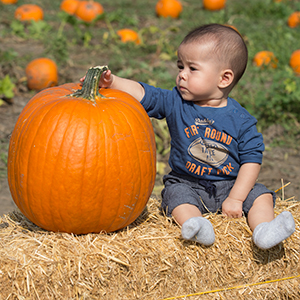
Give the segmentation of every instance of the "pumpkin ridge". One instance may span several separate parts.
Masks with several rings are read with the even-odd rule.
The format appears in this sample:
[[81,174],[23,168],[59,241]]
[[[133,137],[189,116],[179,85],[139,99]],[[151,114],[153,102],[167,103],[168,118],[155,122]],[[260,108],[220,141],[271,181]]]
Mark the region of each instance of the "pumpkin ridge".
[[[107,132],[111,129],[111,123],[107,123],[112,121],[111,120],[106,109],[97,109],[97,119],[95,118],[93,119],[98,120],[98,124],[101,120],[101,125],[97,125],[97,136],[104,136],[97,144],[97,148],[96,153],[98,160],[97,166],[101,169],[102,173],[100,172],[97,173],[98,176],[96,181],[101,183],[102,186],[98,185],[97,189],[97,193],[95,196],[95,200],[97,203],[98,208],[97,217],[98,222],[97,227],[100,228],[102,224],[102,219],[106,216],[103,216],[103,212],[105,211],[104,206],[107,201],[101,201],[100,203],[96,200],[102,196],[105,192],[111,188],[107,179],[109,175],[107,177],[107,166],[106,164],[107,160],[107,156],[109,152],[109,145],[107,142],[110,136]],[[105,193],[105,197],[110,197],[108,196]],[[99,206],[101,203],[101,207]],[[107,227],[106,230],[108,232]]]
[[[30,147],[27,148],[32,150],[32,146],[35,140],[35,138],[37,134],[39,126],[32,126],[32,122],[35,121],[36,115],[39,115],[41,107],[31,107],[29,108],[30,114],[25,120],[22,118],[18,124],[25,122],[23,121],[28,121],[27,122],[26,126],[21,126],[21,130],[18,130],[19,133],[18,138],[18,144],[20,144],[20,148],[23,149],[23,145],[25,141],[27,145],[27,139],[24,138],[23,137],[19,143],[19,137],[24,135],[25,136],[27,135],[23,132],[27,132],[30,129],[35,128],[37,129],[33,137],[32,136],[32,141]],[[25,184],[23,190],[27,190],[24,193],[26,199],[29,199],[29,193],[28,184]],[[28,202],[26,201],[25,205],[26,203],[27,210],[25,211],[30,211],[32,216],[34,215],[34,214],[30,206],[28,206]],[[26,183],[28,183],[29,178],[29,169],[30,168],[26,167],[27,168],[26,177],[25,176]],[[27,151],[26,157],[29,162],[31,150],[29,153]],[[45,114],[42,119],[39,119],[39,123],[38,124],[42,123],[45,116]],[[27,116],[28,112],[27,110],[26,114]],[[23,210],[25,209],[22,206]]]
[[[43,176],[41,176],[42,180],[40,185],[39,194],[42,195],[47,191],[44,190],[45,185],[44,182],[46,177],[45,175],[45,171],[49,169],[49,167],[44,167],[46,163],[47,162],[43,159],[44,163],[43,170]],[[48,145],[52,138],[55,131],[58,126],[60,120],[61,120],[63,112],[61,112],[57,119],[55,126],[52,127],[52,132],[48,135],[47,144]],[[40,120],[39,124],[41,124],[48,116],[52,114],[53,109],[56,110],[56,105],[59,105],[60,103],[56,101],[56,102],[52,103],[51,102],[52,106],[51,108],[47,110],[46,114],[44,114],[43,119]],[[49,207],[47,207],[43,206],[44,201],[35,201],[35,205],[39,204],[40,206],[38,211],[42,211],[46,212],[49,211]],[[41,224],[45,223],[45,219],[46,217],[44,214],[43,218],[42,216],[38,216],[38,220],[39,219]],[[51,218],[52,224],[56,224],[56,220],[52,214],[48,214]],[[48,151],[50,151],[49,147],[46,147],[46,152],[44,156],[44,157],[48,157]],[[37,130],[35,135],[33,139],[33,144],[35,140],[37,135],[41,133]],[[39,110],[38,114],[42,109],[43,111],[45,107],[39,106]],[[50,191],[50,200],[51,198],[51,189]],[[30,158],[29,156],[28,160],[28,162]],[[42,198],[42,196],[38,197]],[[36,127],[40,128],[39,126]],[[58,153],[57,156],[58,158]],[[29,175],[28,178],[29,180]],[[48,215],[47,218],[49,217]]]
[[[84,189],[84,185],[85,179],[87,176],[86,172],[87,170],[86,164],[89,144],[87,141],[84,145],[84,153],[83,157],[84,157],[83,163],[82,174],[81,185],[80,200],[82,201],[79,201],[80,207],[84,207],[85,206],[84,199],[84,193],[85,193]],[[86,131],[85,140],[88,141],[91,135],[91,110],[93,107],[94,106],[89,106],[88,112],[89,114],[88,119],[88,128],[86,128]],[[82,219],[80,220],[83,226],[84,226],[84,218],[80,218]],[[88,223],[88,226],[90,226],[90,223]]]
[[[28,183],[29,182],[32,175],[32,171],[31,170],[28,166],[32,165],[30,163],[30,158],[32,155],[32,149],[35,142],[35,139],[37,135],[39,130],[39,126],[35,126],[31,126],[31,122],[34,122],[35,120],[35,114],[32,114],[31,117],[30,122],[27,124],[31,131],[32,129],[32,127],[36,129],[36,130],[33,136],[32,133],[32,131],[31,132],[32,139],[29,147],[27,147],[31,150],[28,152],[27,153],[27,158],[28,164],[27,169],[26,180],[27,184],[23,185],[26,189],[26,198],[29,199],[30,199],[30,188],[28,188],[29,184]],[[31,205],[27,205],[30,203],[27,201],[26,202],[27,208],[26,210],[27,214],[29,210],[31,216],[36,217]],[[40,108],[36,108],[34,112],[38,114],[39,114]],[[42,122],[45,116],[45,114],[39,121],[39,125]],[[38,203],[34,202],[34,206],[35,205]],[[40,226],[40,224],[36,224],[39,226]],[[21,140],[24,141],[24,139]]]
[[[116,125],[120,124],[124,125],[124,109],[129,111],[132,116],[132,113],[127,102],[123,101],[115,101],[113,106],[109,106],[109,113],[108,118],[109,122],[103,122],[103,124],[110,132],[114,133],[118,133],[118,127],[120,127]],[[113,223],[123,224],[118,228],[123,228],[127,224],[129,219],[127,215],[125,219],[119,217],[123,215],[119,212],[121,211],[120,202],[112,206],[112,210],[115,211],[115,207],[117,209],[113,219],[112,217],[109,225],[108,223],[106,230],[111,231],[113,225],[116,225]],[[116,142],[118,138],[113,142],[114,146],[113,148],[117,154],[115,154],[108,150],[106,145],[104,153],[110,153],[110,155],[119,160],[117,164],[116,160],[114,165],[118,166],[118,171],[115,172],[119,174],[121,178],[125,176],[124,171],[121,175],[121,167],[122,163],[120,160],[121,154],[120,149],[121,145]],[[117,199],[121,199],[123,198],[125,187],[123,186],[119,189]],[[126,126],[132,131],[128,123]],[[113,186],[108,186],[109,189],[113,188]],[[130,157],[130,153],[128,153],[127,158]],[[121,179],[120,185],[124,183]],[[110,119],[110,115],[115,117]],[[107,134],[107,130],[105,128],[105,134]],[[133,166],[129,168],[133,171]],[[122,117],[119,117],[121,113]],[[119,221],[122,219],[122,222]],[[106,141],[107,139],[103,139]],[[107,156],[105,159],[107,160]],[[110,136],[110,134],[107,135]]]
[[[118,197],[116,197],[119,201],[117,205],[114,205],[114,208],[117,207],[117,209],[115,213],[113,218],[112,216],[109,224],[107,224],[107,229],[105,229],[109,232],[119,216],[120,203],[120,199],[122,198],[124,188],[123,185],[123,181],[121,180],[120,184],[121,188],[118,191]],[[115,166],[119,167],[118,168],[117,175],[118,173],[120,177],[121,171],[120,153],[119,146],[119,145],[114,139],[113,144],[116,145],[116,148],[112,147],[117,153],[117,155],[109,151],[105,148],[105,153],[110,153],[110,155],[113,155],[115,159],[118,159],[118,162],[115,161]],[[114,115],[114,119],[110,118],[109,117],[110,125],[106,122],[104,122],[104,126],[108,128],[108,130],[110,130],[115,133],[118,131],[114,129],[118,128],[115,124],[117,113],[116,115],[116,110],[113,109],[116,107],[110,107],[110,115]],[[108,190],[109,189],[115,188],[112,186],[108,186]],[[105,139],[106,142],[109,139]],[[117,123],[120,124],[119,120]],[[106,166],[105,170],[108,167]],[[104,132],[107,133],[107,131]],[[107,145],[105,146],[110,146],[108,145]]]
[[[52,127],[52,132],[47,135],[49,136],[46,143],[50,143],[56,131],[56,130],[59,126],[60,122],[63,117],[63,114],[65,114],[65,110],[60,110],[60,114],[57,118],[56,124]],[[40,192],[43,194],[41,195],[45,194],[45,192],[49,193],[48,195],[49,199],[52,199],[53,189],[52,189],[45,191],[45,186],[44,182],[47,177],[45,175],[49,169],[49,167],[44,167],[43,170],[43,174],[42,179],[43,179],[40,186],[43,188]],[[48,116],[48,117],[53,114],[53,110],[57,111],[57,106],[61,106],[62,104],[61,102],[55,101],[50,109],[48,109],[47,113],[44,115],[43,120]],[[54,171],[57,167],[58,159],[60,156],[61,151],[63,144],[62,146],[62,142],[59,149],[56,154],[56,159],[55,163],[52,164]],[[56,226],[58,218],[53,214],[48,214],[47,219],[50,215],[52,223]],[[44,156],[45,157],[49,157],[49,152],[52,148],[46,147],[46,152]],[[52,186],[53,179],[56,173],[57,172],[52,172],[53,175],[51,179],[51,183],[47,183],[47,186]],[[43,210],[40,211],[48,212],[49,211],[49,207],[43,206]],[[66,129],[69,125],[72,117],[72,113],[70,113],[70,116],[69,121],[67,126],[66,124]],[[62,141],[64,141],[66,135],[66,130],[61,140]],[[41,220],[41,222],[45,222],[45,218],[47,216],[43,216],[45,217]],[[61,215],[60,214],[60,223],[63,219]],[[41,206],[43,201],[37,201],[41,204]],[[76,110],[75,109],[75,106],[74,106],[72,111]],[[46,166],[46,161],[44,158],[44,162]],[[67,106],[66,102],[63,106]],[[44,109],[41,106],[40,109]]]
[[[132,197],[132,202],[127,204],[128,206],[131,205],[132,209],[126,220],[127,221],[131,219],[133,214],[137,212],[134,211],[136,211],[137,199],[141,198],[136,196],[137,197]],[[132,133],[133,137],[133,141],[136,149],[138,150],[138,147],[136,142],[135,133],[133,128],[130,122],[128,122],[128,124]],[[140,196],[141,192],[141,183],[143,179],[139,182],[138,189],[138,196]],[[141,178],[143,171],[142,173],[142,168],[140,163],[139,166],[139,175]],[[140,151],[137,151],[138,159],[138,161],[141,161]],[[122,113],[125,119],[128,120],[128,117],[124,114],[123,110]],[[137,117],[137,121],[139,121]],[[135,114],[134,115],[135,117]]]
[[[142,125],[144,125],[137,116],[136,113],[140,116],[143,116],[142,115],[136,106],[135,106],[130,103],[124,101],[116,104],[121,105],[121,109],[118,109],[118,114],[122,114],[124,119],[127,121],[127,125],[129,126],[131,134],[132,134],[132,141],[135,146],[135,149],[138,150],[139,148],[137,144],[137,140],[139,140],[134,136],[138,133],[137,132],[132,125],[133,117],[135,117],[136,122],[138,122],[139,133],[142,131],[147,132],[147,129]],[[135,216],[136,212],[137,200],[138,199],[140,198],[143,185],[143,178],[139,183],[139,187],[133,187],[133,190],[135,190],[139,193],[132,199],[131,203],[126,203],[128,207],[134,207],[128,215],[127,213],[127,217],[123,224],[127,222],[134,217],[133,221],[139,216]],[[139,177],[142,177],[146,171],[146,173],[150,173],[150,172],[147,167],[147,170],[143,170],[141,164],[139,164]],[[130,117],[131,122],[129,122],[129,117],[125,112],[126,109],[131,110],[129,111],[134,111],[134,114]],[[143,161],[143,160],[140,154],[141,151],[136,151],[138,155],[138,161]],[[147,140],[147,145],[151,148],[152,148],[149,142],[149,140]],[[146,151],[148,152],[152,151],[150,149]],[[136,170],[134,167],[133,165],[134,170]],[[120,205],[119,208],[121,208]]]
[[[12,149],[11,153],[14,153],[14,157],[15,155],[16,157],[15,150],[22,141],[20,141],[20,136],[22,136],[24,131],[28,128],[29,124],[29,122],[27,122],[26,127],[24,125],[22,128],[21,124],[24,122],[23,119],[19,119],[16,124],[16,128],[21,128],[21,131],[20,129],[13,132],[10,141],[10,146]],[[19,179],[16,172],[13,171],[15,168],[15,164],[16,166],[15,160],[10,157],[10,155],[9,154],[8,161],[13,161],[11,162],[13,163],[8,165],[8,172],[9,176],[14,176],[14,180],[10,182],[10,190],[11,188],[13,194],[16,195],[15,191],[19,191],[16,187],[16,182],[20,180]],[[23,114],[21,111],[20,117],[24,116],[24,111]],[[12,175],[10,170],[12,170]],[[12,141],[14,141],[13,143],[12,145]],[[13,137],[16,136],[16,138]],[[28,119],[27,117],[26,120]]]
[[[143,122],[138,118],[136,118],[139,123],[140,128],[143,128],[143,130],[145,133],[152,129],[152,125],[150,121],[151,120],[146,119],[144,115],[135,107],[135,109],[139,117],[143,117],[145,122]],[[153,150],[155,153],[155,151],[150,139],[147,139],[147,143],[149,147],[149,150],[147,152],[153,153]],[[153,168],[153,164],[150,168],[149,166],[149,171]],[[143,106],[142,109],[144,110]],[[148,126],[145,125],[147,124]],[[152,164],[152,161],[151,162]]]
[[[104,182],[106,178],[106,174],[107,172],[106,168],[101,168],[106,160],[106,151],[102,151],[103,148],[106,149],[102,142],[106,143],[106,138],[102,139],[97,139],[96,147],[95,152],[97,160],[97,164],[96,168],[99,169],[104,170],[104,173],[97,172],[96,175],[97,176],[95,181],[98,182]],[[96,128],[94,135],[99,136],[103,136],[104,131],[103,124],[105,127],[105,122],[102,122],[102,116],[101,112],[98,108],[97,111],[97,116],[91,119],[99,125]],[[107,188],[104,188],[100,185],[98,185],[96,190],[94,196],[95,206],[96,204],[99,208],[99,202],[98,200],[106,189]],[[101,218],[103,211],[103,206],[104,202],[100,203],[102,204],[101,209],[98,210],[97,215],[97,227],[95,224],[95,227],[100,228],[101,226]]]
[[[101,151],[101,149],[106,149],[107,137],[106,137],[102,139],[98,139],[96,152],[98,157],[98,161],[97,164],[98,168],[105,163],[107,159],[107,155],[106,151]],[[102,177],[99,171],[97,174],[97,180],[95,181],[100,182],[102,179],[103,186],[98,185],[97,190],[97,194],[95,195],[95,199],[99,199],[97,198],[107,189],[106,186],[106,181],[107,175],[106,177],[107,172],[106,168],[101,168],[105,170]],[[97,136],[101,136],[106,135],[105,127],[106,123],[102,121],[102,114],[99,109],[98,111],[97,109],[97,118],[95,119],[101,120],[101,125],[103,126],[98,125],[97,128]],[[101,227],[102,217],[103,211],[104,201],[101,202],[101,208],[97,210],[99,215],[97,219],[98,225],[97,223],[97,228]]]
[[[124,206],[119,204],[118,206],[118,210],[115,218],[119,220],[120,227],[123,228],[126,224],[130,218],[135,209],[136,199],[131,197],[131,201],[135,200],[134,204],[134,208],[131,210],[130,215],[126,214],[126,218],[122,218],[122,211],[124,211]],[[117,112],[116,116],[117,114],[120,120],[122,115],[122,123],[124,123],[124,118],[126,121],[126,125],[129,129],[132,136],[133,134],[133,130],[131,125],[128,121],[128,117],[125,115],[124,110],[119,108],[119,104],[122,108],[125,107],[128,109],[128,105],[122,105],[122,103],[116,103],[115,109]],[[124,192],[128,192],[126,191],[122,180],[122,183],[121,181],[122,186],[120,190],[120,198],[123,196]],[[120,143],[117,143],[117,148],[119,161],[121,156],[120,153],[120,147],[121,147]],[[135,171],[134,163],[130,160],[129,166],[132,171]],[[132,193],[135,189],[136,191],[135,183],[136,185],[135,181],[131,189],[133,190],[129,193]],[[132,203],[127,202],[129,203],[126,203],[127,206],[132,206]],[[134,138],[133,142],[136,146],[136,142]],[[139,175],[141,175],[141,171],[139,169]],[[124,220],[122,221],[124,222],[120,223],[120,219]],[[140,186],[138,186],[138,190],[140,191]],[[127,157],[130,157],[130,153],[129,153]],[[120,167],[121,163],[120,161],[118,165],[119,165]],[[138,149],[137,145],[135,148]],[[113,222],[111,225],[115,224]]]
[[[65,146],[65,140],[66,142],[65,136],[66,136],[70,137],[69,130],[70,126],[72,130],[73,131],[71,141],[68,145],[68,149],[66,157],[64,161],[65,166],[67,169],[70,164],[69,162],[70,152],[72,149],[77,135],[77,131],[81,124],[77,123],[74,127],[70,125],[75,117],[74,118],[74,113],[77,109],[77,107],[82,105],[79,100],[73,107],[72,112],[70,112],[70,117],[68,123],[69,124],[65,127],[67,128],[64,133],[60,147],[60,148],[57,155],[60,160],[57,160],[55,166],[54,170],[53,175],[56,174],[55,170],[61,168],[61,155],[62,150]],[[63,217],[61,213],[59,213],[60,217],[60,223],[68,226],[71,227],[70,222],[74,220],[74,216],[68,215],[67,218]],[[73,206],[74,204],[71,199],[67,199],[69,200],[65,202],[65,206]],[[82,191],[80,194],[80,199],[82,199]],[[83,177],[83,171],[81,169],[81,174]],[[63,185],[64,191],[67,187],[64,185],[64,187]],[[59,210],[59,212],[63,212],[63,210]],[[81,191],[82,189],[82,183],[81,185]],[[76,222],[78,222],[78,219],[76,219]],[[77,182],[74,183],[77,185]],[[51,191],[51,195],[53,194]],[[62,112],[65,113],[65,111]],[[80,208],[77,209],[80,210]],[[51,185],[52,187],[52,182]]]

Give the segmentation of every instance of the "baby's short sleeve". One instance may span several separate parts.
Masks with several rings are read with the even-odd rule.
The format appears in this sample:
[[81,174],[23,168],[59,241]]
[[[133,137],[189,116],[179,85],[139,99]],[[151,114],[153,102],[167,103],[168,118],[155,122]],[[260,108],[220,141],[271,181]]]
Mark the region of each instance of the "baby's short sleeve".
[[141,103],[147,112],[149,117],[153,117],[158,119],[162,119],[168,116],[171,112],[174,106],[175,97],[178,97],[178,93],[175,87],[172,91],[154,87],[144,83],[139,83],[144,87],[145,95],[141,101]]

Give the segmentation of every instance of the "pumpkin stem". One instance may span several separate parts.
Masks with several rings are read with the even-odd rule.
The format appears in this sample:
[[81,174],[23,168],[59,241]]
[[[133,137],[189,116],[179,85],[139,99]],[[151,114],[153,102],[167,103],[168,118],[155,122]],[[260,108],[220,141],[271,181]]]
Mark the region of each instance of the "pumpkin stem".
[[99,84],[100,78],[103,72],[107,70],[108,70],[108,66],[95,66],[97,67],[92,67],[88,69],[85,79],[82,85],[82,89],[78,89],[73,93],[69,95],[67,95],[71,97],[82,98],[90,100],[96,103],[96,99],[99,97],[104,98],[104,96],[99,93]]

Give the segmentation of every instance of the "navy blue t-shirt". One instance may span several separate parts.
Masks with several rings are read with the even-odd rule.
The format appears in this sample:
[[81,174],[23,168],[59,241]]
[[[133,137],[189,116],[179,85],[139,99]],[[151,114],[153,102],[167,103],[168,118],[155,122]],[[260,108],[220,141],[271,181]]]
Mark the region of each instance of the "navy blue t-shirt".
[[192,176],[199,179],[214,180],[232,179],[236,178],[241,165],[245,163],[262,163],[262,153],[264,150],[263,138],[261,134],[257,132],[256,124],[257,120],[246,111],[238,102],[228,97],[227,106],[218,108],[210,107],[202,107],[193,103],[192,101],[185,101],[181,96],[176,87],[172,90],[165,90],[148,85],[144,83],[139,83],[145,88],[145,95],[141,102],[150,117],[159,119],[166,118],[171,138],[171,149],[169,163],[172,170],[180,174]]

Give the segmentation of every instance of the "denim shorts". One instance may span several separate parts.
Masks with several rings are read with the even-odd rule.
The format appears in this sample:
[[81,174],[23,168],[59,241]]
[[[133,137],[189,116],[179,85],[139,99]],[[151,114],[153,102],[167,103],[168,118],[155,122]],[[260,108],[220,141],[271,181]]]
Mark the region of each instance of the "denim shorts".
[[[185,175],[178,174],[173,171],[167,175],[165,175],[163,179],[165,187],[162,191],[162,208],[165,212],[167,216],[170,216],[174,208],[182,204],[191,204],[196,206],[202,214],[209,213],[221,213],[222,203],[228,196],[235,182],[235,179],[231,180],[213,181],[208,181],[210,185],[214,186],[215,190],[215,194],[213,195],[207,191],[207,188],[200,184],[201,180]],[[262,184],[256,183],[243,203],[243,211],[246,217],[256,198],[265,193],[270,193],[273,198],[273,204],[275,207],[276,193],[268,189]]]

